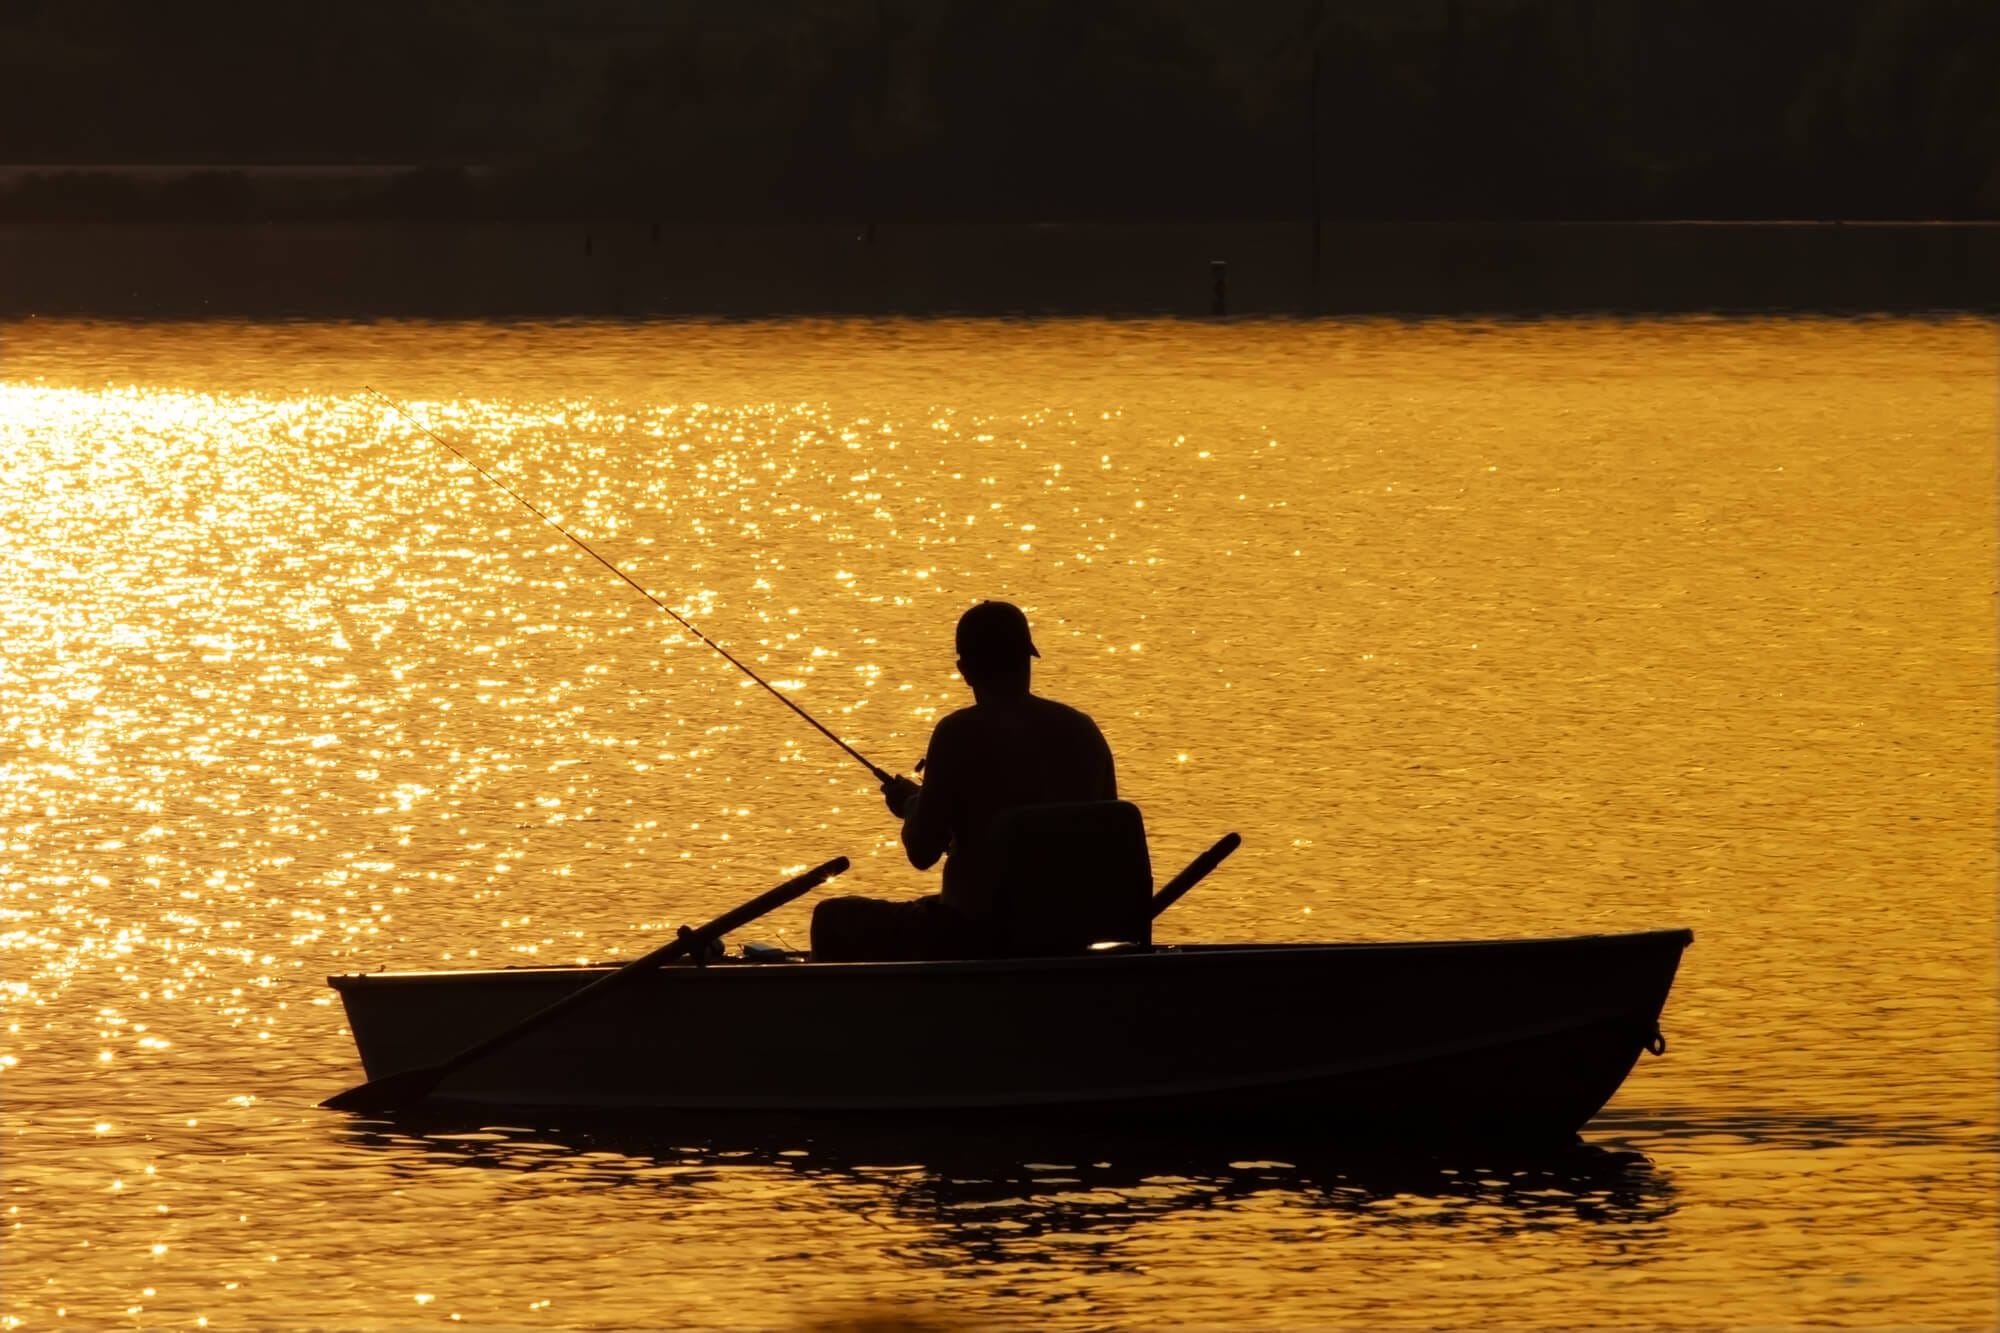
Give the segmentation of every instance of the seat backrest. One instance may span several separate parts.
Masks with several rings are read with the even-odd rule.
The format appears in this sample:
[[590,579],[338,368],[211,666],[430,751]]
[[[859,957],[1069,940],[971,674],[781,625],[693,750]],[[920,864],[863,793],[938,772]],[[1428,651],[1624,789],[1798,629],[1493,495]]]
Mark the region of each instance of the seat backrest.
[[1110,941],[1150,944],[1152,878],[1143,825],[1137,806],[1121,801],[1021,806],[995,816],[990,839],[997,852],[994,908],[997,946],[1011,956],[1039,956],[1085,952],[1093,942]]

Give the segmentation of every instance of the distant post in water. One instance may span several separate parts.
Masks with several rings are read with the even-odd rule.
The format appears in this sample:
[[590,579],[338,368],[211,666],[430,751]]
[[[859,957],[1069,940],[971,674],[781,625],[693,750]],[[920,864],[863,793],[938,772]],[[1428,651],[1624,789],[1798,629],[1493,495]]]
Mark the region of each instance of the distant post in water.
[[1210,260],[1210,268],[1212,285],[1211,300],[1211,315],[1222,316],[1227,313],[1227,261],[1222,259]]

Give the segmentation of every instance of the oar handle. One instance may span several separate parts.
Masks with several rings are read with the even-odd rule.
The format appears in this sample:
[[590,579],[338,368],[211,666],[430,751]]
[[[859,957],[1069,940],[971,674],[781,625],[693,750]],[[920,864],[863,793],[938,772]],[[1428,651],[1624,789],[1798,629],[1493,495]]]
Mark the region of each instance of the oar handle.
[[1230,831],[1154,894],[1151,903],[1151,916],[1157,917],[1211,872],[1241,845],[1241,836]]
[[330,1109],[384,1112],[420,1101],[445,1077],[663,964],[696,949],[704,949],[711,941],[794,900],[850,866],[847,857],[836,857],[634,960],[510,1026],[466,1048],[437,1065],[399,1072],[356,1086],[320,1104]]

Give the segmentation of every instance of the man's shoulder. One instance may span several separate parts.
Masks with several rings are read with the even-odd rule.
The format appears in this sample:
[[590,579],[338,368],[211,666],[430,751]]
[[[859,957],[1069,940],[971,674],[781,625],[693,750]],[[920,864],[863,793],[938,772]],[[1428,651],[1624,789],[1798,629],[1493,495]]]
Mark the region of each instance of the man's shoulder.
[[1104,743],[1103,733],[1093,718],[1081,710],[1055,700],[1037,696],[1030,696],[1039,714],[1039,725],[1051,734],[1058,734],[1072,738],[1074,743],[1086,745],[1100,745]]
[[966,732],[978,726],[978,710],[976,705],[970,705],[946,714],[935,723],[933,729],[934,737]]
[[981,726],[976,706],[968,706],[949,713],[938,720],[934,726],[929,744],[931,760],[934,764],[939,751],[975,742]]
[[1093,727],[1097,725],[1088,714],[1072,706],[1044,696],[1031,695],[1030,699],[1036,705],[1048,711],[1052,715]]

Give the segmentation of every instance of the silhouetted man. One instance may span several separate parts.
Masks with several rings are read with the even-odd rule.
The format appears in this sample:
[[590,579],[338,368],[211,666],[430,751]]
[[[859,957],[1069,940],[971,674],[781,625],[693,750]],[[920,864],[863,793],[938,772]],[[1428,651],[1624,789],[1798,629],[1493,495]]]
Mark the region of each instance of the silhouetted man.
[[1038,657],[1024,614],[1010,603],[985,601],[966,611],[956,626],[957,667],[976,702],[943,718],[933,731],[923,765],[923,786],[899,775],[882,785],[887,806],[902,820],[902,842],[913,866],[924,871],[945,856],[941,893],[906,902],[850,897],[822,901],[812,917],[812,954],[817,961],[896,961],[975,956],[988,952],[995,891],[993,868],[997,850],[987,840],[994,815],[1024,805],[1114,800],[1117,793],[1112,755],[1100,730],[1087,714],[1030,692],[1030,659]]

